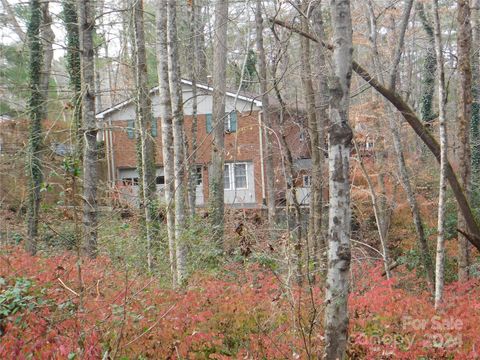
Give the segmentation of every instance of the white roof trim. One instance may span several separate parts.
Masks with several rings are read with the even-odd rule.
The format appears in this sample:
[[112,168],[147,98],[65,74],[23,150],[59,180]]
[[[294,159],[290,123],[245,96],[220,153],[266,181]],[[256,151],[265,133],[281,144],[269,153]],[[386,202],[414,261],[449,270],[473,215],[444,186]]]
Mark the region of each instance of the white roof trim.
[[[133,102],[133,97],[120,103],[95,115],[97,119],[103,119],[107,115],[115,111],[120,109],[129,104]],[[251,102],[257,106],[262,108],[262,101],[254,98],[242,95],[238,95],[234,93],[226,91],[226,96],[239,99],[244,101]],[[209,92],[213,92],[213,87],[208,86],[203,84],[196,84],[197,88],[209,91]],[[180,83],[187,85],[192,86],[192,82],[188,80],[182,79]],[[158,92],[159,88],[158,86],[151,89],[149,93],[153,93]]]

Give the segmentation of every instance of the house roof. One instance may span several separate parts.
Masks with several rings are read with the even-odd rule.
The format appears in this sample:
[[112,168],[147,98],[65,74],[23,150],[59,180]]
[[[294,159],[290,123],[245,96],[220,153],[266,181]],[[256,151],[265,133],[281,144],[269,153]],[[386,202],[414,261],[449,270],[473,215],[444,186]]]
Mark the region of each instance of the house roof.
[[[240,99],[241,100],[254,103],[257,107],[262,107],[262,101],[258,99],[262,96],[258,95],[254,95],[242,93],[235,93],[230,91],[226,91],[226,96]],[[96,114],[96,119],[103,119],[107,115],[120,109],[128,105],[134,101],[134,98],[130,98]],[[213,87],[203,84],[197,83],[196,86],[199,89],[204,90],[208,92],[213,92]],[[192,81],[184,79],[180,82],[184,85],[192,86]],[[158,86],[150,89],[150,94],[158,92],[159,88]]]

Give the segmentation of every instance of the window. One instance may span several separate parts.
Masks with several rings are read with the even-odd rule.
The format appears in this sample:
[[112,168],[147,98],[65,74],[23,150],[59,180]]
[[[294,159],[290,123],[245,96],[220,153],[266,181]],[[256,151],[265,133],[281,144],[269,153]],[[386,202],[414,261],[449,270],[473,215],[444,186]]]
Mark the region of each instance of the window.
[[299,139],[302,143],[303,142],[307,140],[307,135],[306,130],[302,129],[302,131],[301,129],[299,135]]
[[374,147],[374,142],[370,141],[367,141],[366,144],[366,149],[373,149]]
[[230,166],[229,164],[225,164],[224,167],[224,189],[226,190],[230,190],[231,186],[230,179]]
[[[236,111],[233,111],[229,113],[225,113],[224,120],[224,131],[228,133],[237,131],[237,115]],[[213,129],[213,118],[211,113],[207,114],[206,115],[206,131],[207,133],[211,133]]]
[[207,133],[211,133],[213,129],[212,124],[212,114],[206,114],[206,131]]
[[134,178],[123,178],[122,181],[123,185],[128,186],[138,186],[139,182],[138,176]]
[[224,189],[229,190],[238,189],[236,190],[244,189],[248,189],[247,172],[247,163],[236,163],[234,164],[225,164],[224,173]]
[[197,186],[201,186],[203,182],[202,175],[202,167],[203,166],[200,165],[196,166],[194,176],[195,185]]
[[127,130],[127,135],[129,139],[133,139],[135,136],[135,120],[128,120],[127,123],[127,127],[126,132]]
[[246,189],[247,187],[247,164],[235,164],[235,188],[238,189]]
[[237,129],[237,115],[236,111],[233,111],[225,115],[224,122],[224,129],[226,133],[235,132]]
[[303,175],[303,186],[306,187],[310,187],[311,185],[311,175]]
[[151,127],[151,133],[152,137],[157,137],[158,133],[157,126],[157,119],[153,118],[152,120]]
[[159,185],[164,185],[165,183],[165,178],[162,174],[161,176],[157,176],[156,179],[156,184]]

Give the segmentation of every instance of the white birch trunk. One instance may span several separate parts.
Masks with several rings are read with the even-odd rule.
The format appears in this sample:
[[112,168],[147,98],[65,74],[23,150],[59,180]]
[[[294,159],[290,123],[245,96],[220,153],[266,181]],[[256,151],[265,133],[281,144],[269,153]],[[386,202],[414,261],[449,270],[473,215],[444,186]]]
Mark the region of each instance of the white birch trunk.
[[159,83],[160,113],[161,119],[162,149],[164,170],[165,186],[164,190],[165,194],[167,225],[170,263],[173,283],[175,287],[177,284],[176,255],[175,232],[175,220],[173,199],[174,185],[173,143],[172,122],[172,112],[168,73],[168,57],[167,34],[167,15],[166,10],[167,4],[167,0],[158,0],[157,5],[156,17],[157,37],[157,67]]
[[169,64],[169,82],[173,113],[173,135],[174,157],[174,182],[175,188],[174,192],[175,206],[175,230],[176,252],[177,285],[180,285],[186,277],[186,247],[184,243],[183,234],[185,226],[185,167],[186,163],[184,149],[184,125],[183,102],[181,83],[180,66],[180,61],[178,53],[177,25],[176,20],[176,0],[168,0],[168,22],[167,31]]
[[438,0],[434,0],[434,25],[435,47],[437,63],[438,81],[439,117],[440,147],[441,156],[440,167],[440,178],[438,208],[438,230],[436,256],[435,279],[435,307],[437,310],[442,301],[444,284],[445,260],[445,208],[447,184],[446,173],[446,165],[448,161],[447,155],[448,151],[447,135],[446,116],[445,82],[444,61],[442,46],[441,26],[438,8]]
[[330,201],[328,239],[329,243],[328,256],[328,264],[325,299],[325,351],[324,358],[329,360],[344,359],[346,355],[346,350],[348,338],[348,311],[347,306],[349,290],[349,273],[351,257],[350,240],[351,209],[350,204],[349,162],[352,136],[352,131],[349,125],[348,113],[349,109],[350,83],[352,72],[352,27],[349,0],[330,0],[333,37],[333,58],[334,74],[333,83],[330,88],[331,97],[330,102],[330,113],[331,125],[329,129],[329,197]]

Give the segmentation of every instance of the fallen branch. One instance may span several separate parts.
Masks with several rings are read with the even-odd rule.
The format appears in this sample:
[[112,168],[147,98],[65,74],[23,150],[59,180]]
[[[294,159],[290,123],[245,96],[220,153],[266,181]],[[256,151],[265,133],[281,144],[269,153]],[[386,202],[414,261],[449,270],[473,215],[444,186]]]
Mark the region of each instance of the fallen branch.
[[57,279],[65,289],[66,289],[78,297],[80,297],[80,295],[72,289],[65,284],[60,278],[57,278]]

